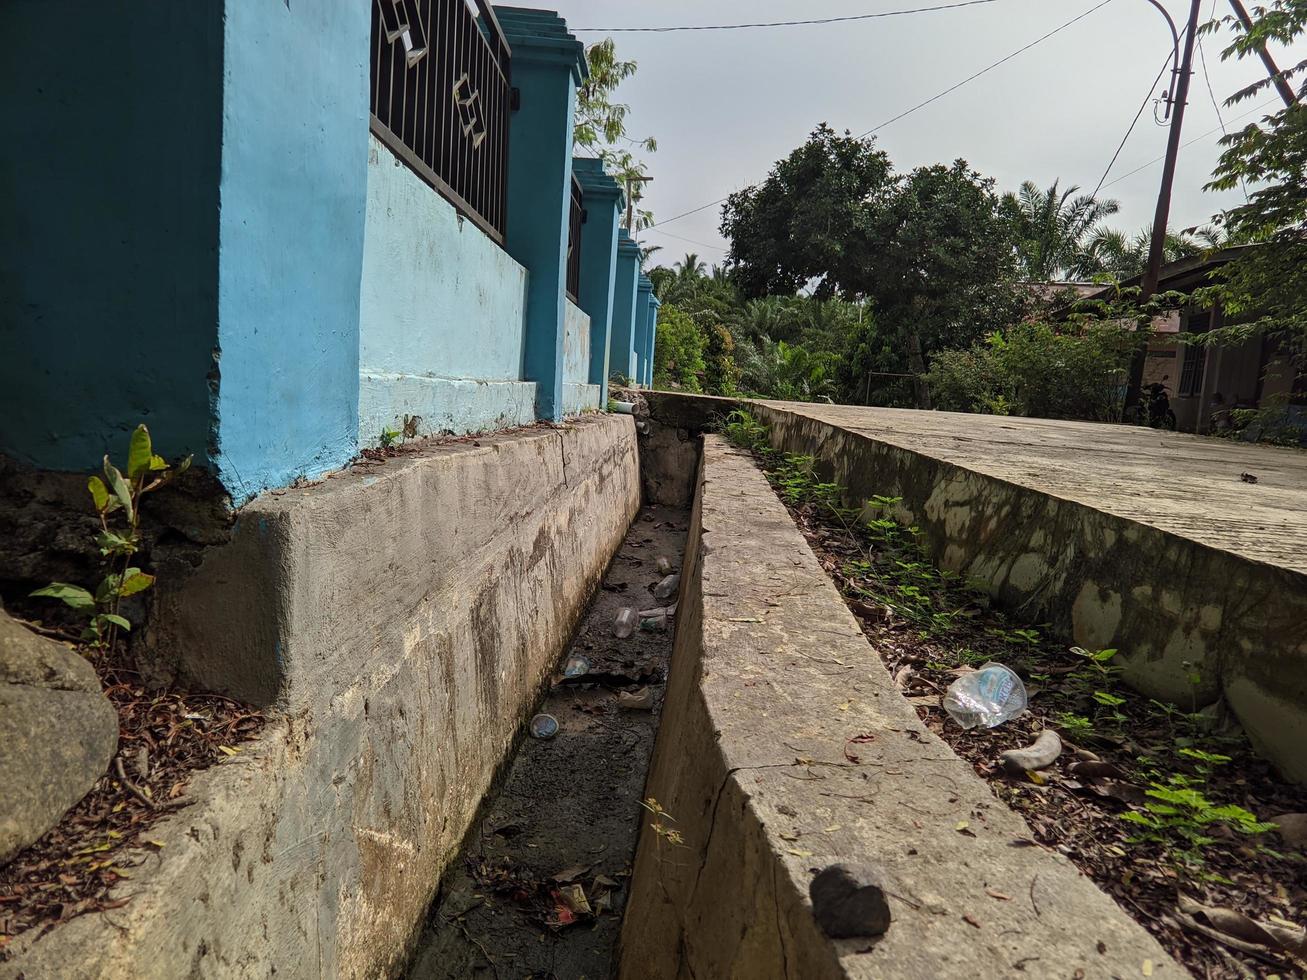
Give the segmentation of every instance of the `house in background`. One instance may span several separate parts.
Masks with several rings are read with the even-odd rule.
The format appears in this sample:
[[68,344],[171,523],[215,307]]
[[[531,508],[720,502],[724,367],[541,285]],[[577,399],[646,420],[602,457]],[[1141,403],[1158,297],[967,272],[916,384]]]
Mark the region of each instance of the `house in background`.
[[[1212,309],[1186,308],[1155,319],[1143,375],[1143,388],[1159,382],[1167,387],[1179,431],[1210,433],[1226,427],[1232,410],[1286,406],[1290,418],[1307,429],[1307,377],[1295,366],[1293,352],[1273,338],[1259,337],[1238,345],[1204,346],[1184,342],[1187,335],[1199,335],[1227,324],[1219,307]],[[1185,258],[1162,266],[1158,292],[1175,291],[1187,293],[1214,283],[1214,273],[1248,246],[1235,246],[1206,255]],[[1084,298],[1109,299],[1114,286]],[[1139,286],[1142,276],[1122,281],[1122,287]]]

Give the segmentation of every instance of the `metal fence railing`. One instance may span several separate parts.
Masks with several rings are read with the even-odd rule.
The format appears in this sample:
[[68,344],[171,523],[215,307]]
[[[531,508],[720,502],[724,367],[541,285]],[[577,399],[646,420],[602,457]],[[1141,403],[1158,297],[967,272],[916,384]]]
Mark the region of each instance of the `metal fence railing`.
[[[373,0],[371,67],[371,129],[399,158],[501,245],[506,222],[508,124],[512,98],[510,50],[490,5],[483,0]],[[480,18],[468,5],[474,1]]]
[[569,298],[574,302],[578,301],[580,279],[582,226],[585,220],[585,212],[583,204],[583,190],[574,175],[571,180],[571,185],[566,273],[566,291]]

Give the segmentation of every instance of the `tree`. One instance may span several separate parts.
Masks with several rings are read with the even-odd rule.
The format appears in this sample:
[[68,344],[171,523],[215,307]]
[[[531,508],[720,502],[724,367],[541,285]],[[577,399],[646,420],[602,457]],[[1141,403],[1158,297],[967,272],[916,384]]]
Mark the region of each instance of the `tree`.
[[731,194],[723,210],[721,232],[731,243],[732,276],[746,296],[791,295],[810,284],[818,297],[850,290],[865,253],[861,241],[870,199],[884,191],[892,180],[889,156],[874,147],[874,140],[840,136],[824,123],[813,132],[807,142],[775,165],[763,184]]
[[[1298,79],[1298,101],[1222,139],[1225,148],[1207,188],[1227,191],[1242,182],[1257,185],[1245,204],[1232,208],[1215,218],[1233,242],[1257,245],[1240,253],[1220,271],[1221,283],[1204,293],[1204,299],[1221,303],[1228,319],[1243,322],[1211,332],[1210,341],[1219,343],[1239,341],[1265,333],[1301,353],[1307,334],[1307,109],[1302,100],[1307,94],[1307,84],[1301,81],[1307,70],[1307,59],[1281,73],[1287,79]],[[1307,0],[1271,0],[1267,6],[1254,8],[1252,24],[1246,30],[1233,18],[1226,22],[1236,29],[1235,39],[1223,52],[1223,59],[1250,57],[1269,40],[1288,46],[1307,32]],[[1231,106],[1264,92],[1273,82],[1266,78],[1235,93],[1226,103]]]
[[617,57],[614,40],[609,38],[589,46],[585,52],[590,76],[578,91],[574,127],[574,144],[597,155],[630,196],[635,207],[633,231],[652,225],[652,212],[638,207],[647,175],[647,165],[635,156],[631,148],[652,154],[658,147],[653,136],[635,140],[626,133],[626,119],[631,106],[614,100],[614,94],[620,83],[635,74],[638,64],[633,60],[622,60]]
[[1003,195],[1002,209],[1012,226],[1021,274],[1029,281],[1046,282],[1068,278],[1080,267],[1088,241],[1103,220],[1120,210],[1116,200],[1100,200],[1089,194],[1076,195],[1079,188],[1074,185],[1060,192],[1057,180],[1046,190],[1041,190],[1031,181],[1023,182],[1018,193]]
[[[1095,231],[1086,244],[1073,274],[1086,279],[1104,275],[1119,279],[1140,275],[1144,272],[1151,244],[1151,227],[1145,227],[1131,237],[1116,229],[1101,228]],[[1200,229],[1192,233],[1168,231],[1164,241],[1163,262],[1167,263],[1202,253],[1206,249],[1218,246],[1221,241],[1220,235],[1210,229]]]
[[1120,410],[1120,386],[1135,343],[1134,332],[1119,323],[1092,323],[1078,329],[1038,322],[1024,322],[1004,331],[997,331],[967,349],[941,352],[934,358],[930,371],[930,387],[941,408],[956,411],[1102,421],[1117,420]]
[[701,391],[700,376],[705,370],[704,352],[708,342],[704,332],[691,316],[674,306],[667,305],[660,308],[654,355],[654,387],[663,388],[671,387],[693,392]]
[[837,135],[823,124],[786,159],[778,162],[763,184],[732,194],[723,212],[722,231],[731,243],[732,274],[746,295],[757,296],[809,288],[817,298],[839,295],[848,300],[871,299],[879,326],[895,334],[917,379],[917,404],[929,408],[928,393],[921,382],[930,350],[964,344],[996,324],[1009,323],[1017,300],[1012,286],[1015,264],[1010,228],[1001,215],[993,183],[971,170],[964,161],[922,168],[894,176],[888,157],[869,140]]

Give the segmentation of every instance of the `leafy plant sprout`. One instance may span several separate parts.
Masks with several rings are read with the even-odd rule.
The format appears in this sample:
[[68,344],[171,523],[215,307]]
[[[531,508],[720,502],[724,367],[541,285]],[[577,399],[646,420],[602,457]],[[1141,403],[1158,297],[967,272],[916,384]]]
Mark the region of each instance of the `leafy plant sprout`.
[[[90,476],[88,488],[100,522],[95,544],[109,569],[93,593],[80,586],[58,581],[32,592],[32,596],[58,599],[74,610],[90,616],[81,638],[97,649],[107,650],[114,646],[119,630],[130,631],[131,623],[121,613],[121,600],[142,592],[154,585],[155,577],[132,565],[132,558],[141,548],[140,505],[144,496],[161,488],[190,467],[191,457],[187,457],[174,467],[154,453],[148,428],[139,424],[129,439],[126,475],[114,466],[107,453],[103,460],[102,475]],[[121,515],[121,523],[109,520],[115,514]]]

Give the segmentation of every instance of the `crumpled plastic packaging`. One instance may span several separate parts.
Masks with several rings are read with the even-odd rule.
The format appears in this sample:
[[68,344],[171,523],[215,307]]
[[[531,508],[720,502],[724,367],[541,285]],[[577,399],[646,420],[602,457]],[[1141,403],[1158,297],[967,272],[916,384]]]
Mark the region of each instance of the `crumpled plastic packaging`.
[[1019,676],[1006,666],[990,661],[975,671],[961,675],[950,685],[943,699],[943,708],[964,730],[979,726],[994,728],[1020,715],[1027,708],[1027,693]]

